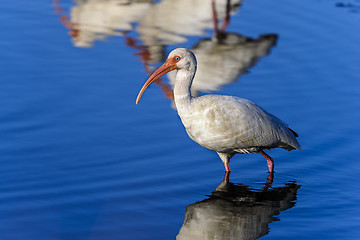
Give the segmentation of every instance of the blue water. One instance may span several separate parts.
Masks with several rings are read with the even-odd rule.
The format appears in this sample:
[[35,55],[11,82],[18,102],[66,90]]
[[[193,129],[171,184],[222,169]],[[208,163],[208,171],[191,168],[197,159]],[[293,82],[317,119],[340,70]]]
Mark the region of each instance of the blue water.
[[[341,2],[333,0],[303,1],[271,1],[261,0],[237,2],[232,9],[230,22],[225,32],[237,39],[246,38],[248,43],[259,42],[260,35],[276,36],[262,53],[246,62],[249,45],[236,43],[233,49],[243,48],[229,59],[223,50],[214,52],[235,63],[236,76],[227,82],[218,84],[216,89],[207,89],[206,81],[198,94],[210,92],[239,96],[250,99],[287,123],[298,132],[303,151],[270,150],[269,154],[275,159],[275,177],[271,188],[266,188],[267,172],[266,162],[260,154],[238,155],[231,160],[232,171],[229,182],[225,181],[223,165],[216,153],[201,147],[189,139],[170,99],[165,97],[164,86],[171,88],[169,78],[164,78],[163,87],[151,86],[145,93],[139,105],[135,105],[135,99],[149,72],[161,64],[169,51],[180,46],[197,50],[200,61],[202,43],[211,41],[214,31],[211,20],[210,1],[199,0],[188,8],[186,0],[144,1],[93,1],[5,1],[0,4],[0,46],[1,50],[0,73],[0,240],[25,239],[191,239],[351,239],[358,239],[360,234],[359,140],[360,98],[360,1]],[[225,2],[217,0],[219,24],[221,28]],[[226,69],[211,68],[225,77]],[[180,12],[176,17],[168,11]]]

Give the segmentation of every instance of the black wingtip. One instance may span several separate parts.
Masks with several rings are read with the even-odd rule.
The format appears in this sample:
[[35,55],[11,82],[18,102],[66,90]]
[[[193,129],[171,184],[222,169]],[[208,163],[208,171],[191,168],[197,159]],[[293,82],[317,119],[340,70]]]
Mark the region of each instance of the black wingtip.
[[296,138],[297,137],[300,136],[293,130],[289,128],[289,129],[293,134]]

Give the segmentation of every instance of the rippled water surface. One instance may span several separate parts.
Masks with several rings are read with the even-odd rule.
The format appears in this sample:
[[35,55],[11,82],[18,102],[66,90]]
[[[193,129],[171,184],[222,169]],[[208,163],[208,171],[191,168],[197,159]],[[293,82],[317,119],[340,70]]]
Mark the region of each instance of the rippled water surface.
[[[213,26],[211,0],[167,0],[161,1],[79,0],[29,1],[4,1],[0,6],[1,55],[0,66],[0,240],[27,239],[221,239],[358,239],[360,232],[359,142],[360,128],[360,2],[356,0],[341,2],[332,0],[304,1],[230,0],[230,21],[227,27],[222,25],[226,14],[226,0],[216,0],[217,35]],[[229,181],[224,180],[224,167],[217,154],[198,145],[189,139],[174,108],[170,93],[175,76],[170,75],[146,91],[139,105],[135,105],[136,95],[151,72],[163,62],[169,52],[176,47],[192,48],[198,59],[198,72],[192,89],[194,95],[213,93],[239,96],[250,99],[287,123],[298,132],[303,151],[270,150],[269,154],[275,159],[275,176],[272,186],[266,184],[268,176],[266,162],[260,154],[236,155],[231,162],[232,172]]]

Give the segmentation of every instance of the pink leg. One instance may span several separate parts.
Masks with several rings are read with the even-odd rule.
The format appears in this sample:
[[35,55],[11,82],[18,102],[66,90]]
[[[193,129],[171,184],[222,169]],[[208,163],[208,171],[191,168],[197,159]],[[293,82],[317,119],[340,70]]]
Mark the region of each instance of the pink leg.
[[263,156],[264,156],[267,161],[268,169],[269,167],[269,171],[271,174],[274,170],[274,162],[272,158],[263,151],[261,150],[258,152]]
[[224,164],[226,172],[231,172],[230,166],[228,161],[226,164]]
[[226,29],[229,24],[230,20],[230,0],[227,0],[226,11],[226,15],[224,19],[223,24],[220,30],[220,32],[225,32]]
[[215,4],[215,0],[211,0],[212,12],[212,16],[213,22],[214,32],[216,36],[218,32],[218,26],[217,17]]

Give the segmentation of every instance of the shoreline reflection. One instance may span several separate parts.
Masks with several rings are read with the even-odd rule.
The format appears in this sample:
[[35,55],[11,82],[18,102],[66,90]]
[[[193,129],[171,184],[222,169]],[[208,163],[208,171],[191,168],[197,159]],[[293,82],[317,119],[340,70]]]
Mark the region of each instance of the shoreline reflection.
[[302,186],[293,181],[289,181],[281,187],[269,188],[267,182],[262,190],[251,189],[250,187],[242,184],[237,184],[229,182],[228,175],[224,179],[220,184],[206,199],[192,204],[186,207],[184,222],[176,238],[178,240],[183,240],[190,239],[194,240],[201,239],[256,239],[269,234],[269,224],[274,221],[280,221],[279,216],[280,212],[291,208],[295,206],[297,197],[297,190]]

